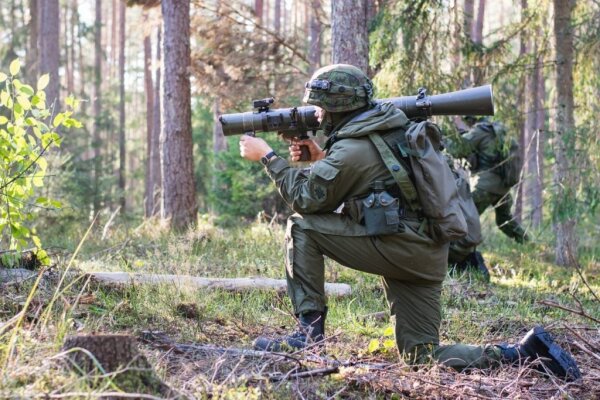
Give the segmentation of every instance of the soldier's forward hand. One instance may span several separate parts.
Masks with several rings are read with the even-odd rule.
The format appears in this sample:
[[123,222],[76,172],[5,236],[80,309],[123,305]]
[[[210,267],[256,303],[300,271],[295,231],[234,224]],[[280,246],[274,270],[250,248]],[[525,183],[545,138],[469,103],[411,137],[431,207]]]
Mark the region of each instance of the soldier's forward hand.
[[263,139],[246,135],[241,135],[239,144],[240,150],[240,155],[244,158],[251,161],[258,161],[264,156],[273,150]]
[[317,161],[325,157],[325,153],[315,141],[311,139],[307,139],[301,140],[293,138],[289,147],[290,156],[292,161],[300,161],[301,155],[302,154],[300,146],[307,146],[310,154],[310,161]]

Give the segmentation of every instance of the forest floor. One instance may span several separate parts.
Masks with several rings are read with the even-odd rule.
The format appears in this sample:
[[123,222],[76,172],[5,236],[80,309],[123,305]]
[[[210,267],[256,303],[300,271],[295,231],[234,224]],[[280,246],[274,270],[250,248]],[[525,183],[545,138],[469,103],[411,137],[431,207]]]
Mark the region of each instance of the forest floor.
[[526,246],[514,245],[487,221],[484,225],[487,240],[481,249],[492,271],[490,284],[474,273],[449,273],[444,285],[441,343],[514,343],[536,324],[544,325],[562,347],[570,350],[579,364],[584,379],[568,383],[533,369],[529,365],[459,373],[439,365],[410,366],[398,356],[393,340],[393,331],[379,277],[346,269],[327,259],[326,277],[328,282],[349,283],[354,291],[350,297],[330,298],[325,352],[315,348],[291,355],[252,353],[252,342],[257,336],[285,334],[296,327],[286,293],[261,290],[235,292],[167,284],[108,287],[84,278],[79,272],[100,271],[119,271],[218,277],[258,276],[283,279],[283,227],[259,222],[229,229],[218,228],[206,217],[195,230],[179,235],[164,233],[151,221],[136,227],[103,225],[98,221],[88,232],[86,227],[54,232],[46,241],[53,264],[38,282],[39,271],[26,281],[0,281],[0,398],[138,398],[153,399],[166,397],[165,392],[146,390],[128,391],[113,374],[97,369],[83,374],[73,370],[68,351],[61,350],[66,338],[73,335],[130,334],[160,379],[183,398],[198,399],[388,399],[499,399],[599,399],[600,395],[600,266],[598,244],[582,242],[581,269],[560,268],[552,263],[553,252],[542,232]]

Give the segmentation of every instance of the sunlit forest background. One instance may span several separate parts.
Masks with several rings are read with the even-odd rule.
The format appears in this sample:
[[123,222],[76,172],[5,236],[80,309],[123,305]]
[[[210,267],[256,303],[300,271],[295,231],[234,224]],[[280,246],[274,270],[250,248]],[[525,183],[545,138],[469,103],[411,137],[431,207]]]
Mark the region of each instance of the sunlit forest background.
[[[572,73],[572,127],[564,136],[564,148],[557,149],[557,82],[562,81],[555,70],[560,57],[554,41],[553,10],[549,2],[488,2],[418,1],[414,2],[368,1],[361,11],[363,28],[352,39],[363,42],[357,65],[366,67],[379,88],[375,96],[381,98],[416,94],[419,87],[426,87],[432,95],[485,84],[493,85],[497,119],[504,122],[519,141],[528,161],[516,197],[516,217],[533,230],[564,220],[596,223],[598,164],[597,150],[598,30],[596,2],[580,2],[571,10],[572,38],[570,58]],[[141,218],[161,214],[161,179],[160,162],[161,93],[161,63],[165,62],[162,47],[169,39],[162,32],[161,6],[157,1],[85,1],[4,1],[0,13],[3,30],[1,57],[3,71],[17,57],[23,66],[22,80],[33,83],[45,72],[50,72],[50,93],[55,114],[69,95],[80,101],[76,116],[83,126],[64,132],[61,148],[46,154],[51,160],[43,191],[46,197],[61,201],[60,211],[34,210],[68,225],[70,221],[90,220],[96,215],[110,215],[119,207],[119,218]],[[261,210],[268,216],[287,212],[258,166],[239,161],[236,137],[224,138],[215,122],[218,114],[251,111],[252,99],[275,97],[277,107],[300,106],[304,83],[315,69],[340,58],[332,50],[332,23],[336,18],[328,1],[269,1],[248,2],[191,2],[190,31],[191,132],[193,177],[185,181],[195,195],[193,208],[231,222],[254,218]],[[562,161],[569,176],[558,178],[553,169],[559,155]],[[450,135],[455,133],[450,117],[436,119]],[[585,247],[588,235],[578,235]],[[195,218],[184,217],[183,226]]]

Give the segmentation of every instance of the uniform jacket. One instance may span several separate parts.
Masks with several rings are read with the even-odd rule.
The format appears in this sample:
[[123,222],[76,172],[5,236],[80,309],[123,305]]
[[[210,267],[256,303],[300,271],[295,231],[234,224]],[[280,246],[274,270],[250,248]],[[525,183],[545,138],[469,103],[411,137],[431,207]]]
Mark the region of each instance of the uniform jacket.
[[[326,234],[346,236],[367,236],[365,227],[347,215],[334,212],[347,200],[364,197],[371,192],[370,186],[375,181],[388,181],[392,179],[377,150],[368,137],[372,132],[385,131],[395,128],[406,128],[410,123],[405,114],[389,103],[375,107],[355,117],[335,132],[337,139],[329,149],[325,158],[314,163],[309,171],[290,167],[286,159],[274,158],[267,166],[267,172],[277,187],[280,194],[293,210],[297,213],[290,218],[304,229],[313,230]],[[408,268],[420,268],[418,275],[429,280],[442,280],[445,274],[448,245],[438,245],[424,233],[418,231],[420,224],[417,220],[403,220],[404,231],[382,237],[392,250],[400,265],[405,260]]]
[[448,143],[448,150],[455,158],[467,158],[473,155],[477,157],[477,167],[472,170],[472,186],[478,189],[495,194],[503,195],[511,189],[503,185],[501,177],[497,173],[499,144],[491,123],[487,122],[481,122],[474,125],[472,129],[462,135],[459,141]]

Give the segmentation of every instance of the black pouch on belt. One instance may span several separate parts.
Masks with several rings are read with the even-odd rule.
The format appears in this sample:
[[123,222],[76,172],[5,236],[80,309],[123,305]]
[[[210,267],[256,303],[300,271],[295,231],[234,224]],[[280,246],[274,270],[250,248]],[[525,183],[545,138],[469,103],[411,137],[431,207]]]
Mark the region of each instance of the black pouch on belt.
[[400,220],[399,215],[399,199],[394,197],[384,190],[377,190],[377,189],[362,200],[362,208],[365,225],[369,236],[393,234],[398,232]]

